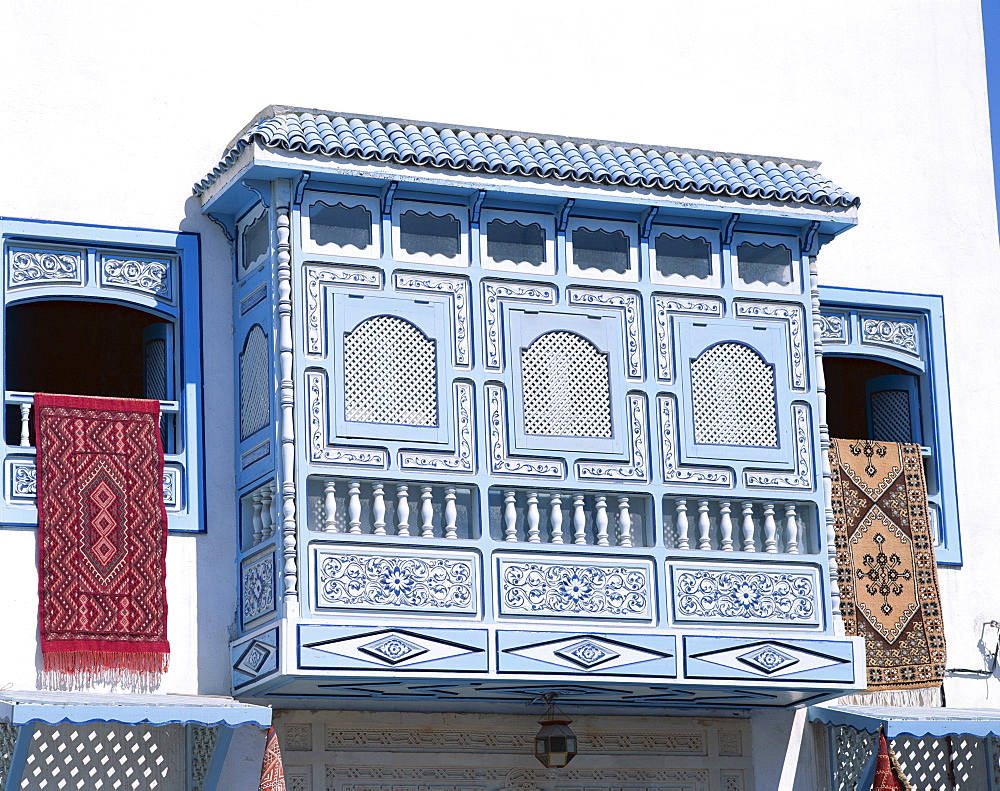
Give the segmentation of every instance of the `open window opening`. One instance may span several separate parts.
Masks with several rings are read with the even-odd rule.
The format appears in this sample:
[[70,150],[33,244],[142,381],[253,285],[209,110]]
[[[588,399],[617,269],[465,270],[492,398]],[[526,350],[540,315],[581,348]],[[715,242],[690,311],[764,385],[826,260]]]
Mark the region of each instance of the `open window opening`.
[[[827,397],[827,420],[831,437],[843,439],[867,439],[885,442],[914,443],[924,447],[925,474],[929,497],[938,495],[940,488],[937,464],[925,442],[930,428],[923,422],[931,417],[921,405],[927,396],[921,392],[927,384],[923,376],[881,360],[867,358],[825,355],[823,360]],[[935,504],[931,502],[931,515],[936,529],[937,516]]]
[[[69,300],[44,300],[8,305],[5,315],[5,383],[7,392],[31,393],[40,392],[111,397],[146,398],[164,401],[175,400],[174,383],[173,325],[153,313],[109,302]],[[21,445],[22,417],[18,404],[7,404],[5,418],[5,437],[8,445]],[[164,419],[164,450],[175,453],[173,422]],[[31,426],[30,445],[35,443]]]

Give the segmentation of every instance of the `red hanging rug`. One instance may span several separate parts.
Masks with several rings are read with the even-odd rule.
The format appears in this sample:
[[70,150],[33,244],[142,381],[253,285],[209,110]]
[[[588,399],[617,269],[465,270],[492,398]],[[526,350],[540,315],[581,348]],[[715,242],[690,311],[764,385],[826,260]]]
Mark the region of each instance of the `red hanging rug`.
[[265,750],[262,762],[262,767],[259,791],[286,791],[283,766],[280,749],[275,730],[272,725],[267,732]]
[[39,618],[44,679],[49,687],[81,687],[100,682],[148,689],[156,685],[168,666],[169,646],[166,637],[167,606],[165,580],[167,521],[163,498],[163,462],[158,401],[40,394],[34,396],[37,459]]

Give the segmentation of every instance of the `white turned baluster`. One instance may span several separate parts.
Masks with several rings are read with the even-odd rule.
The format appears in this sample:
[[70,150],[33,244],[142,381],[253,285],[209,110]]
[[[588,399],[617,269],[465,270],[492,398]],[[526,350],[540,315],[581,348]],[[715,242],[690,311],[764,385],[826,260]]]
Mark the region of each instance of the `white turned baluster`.
[[721,537],[721,549],[724,551],[733,551],[734,549],[732,537],[733,527],[731,516],[731,506],[729,501],[723,501],[720,506],[720,522],[719,522]]
[[768,553],[777,553],[776,528],[774,513],[774,503],[764,503],[764,551]]
[[540,543],[540,516],[538,506],[538,496],[537,492],[529,492],[527,498],[527,512],[526,516],[527,526],[527,540],[531,543]]
[[335,479],[326,479],[324,483],[324,509],[323,532],[335,533],[338,532],[336,521],[336,483]]
[[676,517],[677,548],[682,549],[689,549],[689,539],[688,535],[689,527],[687,513],[687,503],[686,499],[678,499],[675,501]]
[[756,529],[754,519],[752,502],[745,500],[742,504],[743,522],[742,520],[743,543],[743,550],[746,552],[756,552],[755,531]]
[[271,483],[261,488],[260,492],[261,496],[261,534],[262,540],[268,540],[274,533],[272,515],[273,489]]
[[798,522],[795,504],[789,503],[785,505],[786,526],[785,524],[786,552],[790,554],[798,554]]
[[549,494],[550,506],[551,543],[558,544],[563,544],[564,540],[562,530],[563,515],[561,501],[561,495],[557,493]]
[[262,494],[258,489],[252,496],[253,509],[252,518],[252,545],[258,545],[263,539],[261,511],[262,513]]
[[386,507],[384,495],[384,483],[378,482],[373,485],[373,502],[372,506],[373,528],[373,534],[381,536],[387,535],[386,526]]
[[434,538],[433,521],[433,486],[423,486],[421,490],[421,517],[422,521],[421,530],[421,537],[426,538]]
[[595,519],[596,533],[596,541],[598,546],[609,546],[608,531],[608,520],[606,500],[606,496],[600,495],[596,495],[596,511]]
[[699,514],[698,518],[699,536],[699,550],[711,550],[711,541],[710,532],[711,524],[709,510],[709,500],[700,500],[698,506]]
[[574,495],[573,507],[574,507],[573,519],[574,529],[574,544],[583,545],[587,544],[586,531],[586,522],[585,499],[583,494]]
[[457,523],[456,488],[450,487],[445,489],[444,526],[444,539],[457,539]]
[[362,508],[360,493],[361,486],[359,481],[350,481],[348,493],[348,508],[349,534],[362,534],[361,516]]
[[505,529],[505,540],[509,542],[513,542],[517,541],[517,524],[516,501],[516,493],[508,490],[505,494],[505,509],[504,513]]
[[630,512],[629,499],[627,496],[618,496],[618,530],[617,541],[619,546],[626,547],[632,547],[632,521]]
[[397,519],[397,536],[409,536],[409,512],[408,485],[404,484],[397,484],[397,507],[396,511]]
[[28,403],[20,403],[21,423],[20,447],[30,447],[30,440],[29,429],[30,425],[29,416],[32,404]]

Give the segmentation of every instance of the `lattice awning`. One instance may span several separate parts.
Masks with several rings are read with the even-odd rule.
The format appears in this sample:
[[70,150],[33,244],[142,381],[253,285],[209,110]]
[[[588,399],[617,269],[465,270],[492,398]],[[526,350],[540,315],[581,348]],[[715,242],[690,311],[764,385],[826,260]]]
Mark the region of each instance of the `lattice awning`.
[[37,722],[46,724],[108,722],[155,725],[178,724],[219,725],[231,727],[252,724],[265,728],[271,723],[271,708],[247,704],[221,697],[132,694],[95,694],[48,691],[8,691],[0,693],[0,721],[15,725]]
[[816,706],[809,707],[809,721],[821,722],[831,726],[846,726],[868,733],[876,733],[881,726],[888,740],[904,735],[918,738],[954,735],[969,735],[982,738],[989,735],[1000,736],[1000,709],[978,709],[911,707]]

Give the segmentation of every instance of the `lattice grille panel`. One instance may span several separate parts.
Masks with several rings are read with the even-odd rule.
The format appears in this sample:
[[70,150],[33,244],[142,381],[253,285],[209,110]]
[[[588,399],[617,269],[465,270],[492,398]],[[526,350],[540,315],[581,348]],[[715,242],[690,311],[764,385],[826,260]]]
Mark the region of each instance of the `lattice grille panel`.
[[20,789],[24,791],[97,791],[178,791],[185,787],[184,753],[181,726],[154,727],[108,724],[95,724],[82,726],[66,725],[54,726],[40,725],[35,732]]
[[239,361],[240,383],[240,418],[241,440],[246,439],[270,424],[270,389],[268,385],[268,349],[267,336],[259,325],[254,325],[249,332]]
[[694,410],[695,441],[698,443],[758,447],[778,447],[778,438],[774,368],[769,365],[750,347],[739,343],[730,342],[716,345],[708,349],[691,362],[692,395]]
[[986,758],[985,746],[982,740],[962,735],[956,735],[949,737],[916,739],[904,735],[893,740],[891,746],[904,772],[912,784],[923,791],[980,791],[988,786],[983,764]]
[[913,442],[909,392],[903,390],[885,390],[871,393],[871,402],[873,439],[889,442],[908,443]]
[[831,728],[835,753],[834,791],[854,791],[870,757],[877,744],[877,736],[843,726],[836,726]]
[[191,791],[201,791],[206,776],[211,762],[218,734],[218,727],[211,727],[199,725],[191,725],[188,732],[189,747],[188,747],[190,766],[190,784]]
[[144,394],[146,398],[163,401],[168,400],[166,385],[167,379],[166,342],[162,339],[155,339],[145,343],[144,376]]
[[583,337],[571,332],[557,331],[543,334],[521,353],[525,434],[586,437],[610,437],[612,433],[608,357]]
[[363,322],[344,337],[344,385],[345,415],[348,420],[369,423],[417,426],[437,426],[438,419],[436,344],[411,323],[395,316],[377,316]]
[[6,783],[9,771],[18,732],[18,726],[12,725],[8,723],[0,723],[0,787]]

